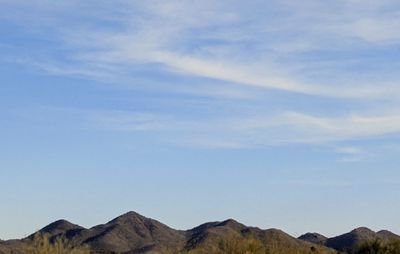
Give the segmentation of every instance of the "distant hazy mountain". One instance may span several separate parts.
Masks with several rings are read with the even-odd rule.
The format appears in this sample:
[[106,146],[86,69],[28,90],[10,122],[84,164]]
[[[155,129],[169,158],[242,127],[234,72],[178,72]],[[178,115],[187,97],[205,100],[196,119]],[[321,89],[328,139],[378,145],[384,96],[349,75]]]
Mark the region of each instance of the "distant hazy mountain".
[[[254,239],[267,249],[279,254],[287,254],[291,253],[302,254],[316,253],[323,254],[334,254],[338,250],[350,250],[361,241],[375,238],[386,239],[400,238],[389,231],[380,231],[376,233],[365,228],[360,228],[338,237],[328,238],[316,233],[308,233],[297,239],[278,229],[263,230],[255,227],[248,227],[232,219],[221,222],[214,222],[206,223],[187,231],[175,230],[155,220],[145,217],[134,212],[130,212],[116,218],[105,224],[99,225],[88,229],[64,220],[54,222],[43,228],[38,232],[48,234],[52,240],[60,236],[65,237],[76,245],[89,245],[96,253],[108,254],[121,253],[125,254],[144,253],[179,253],[183,251],[197,250],[201,249],[203,252],[212,254],[222,242],[231,239]],[[23,248],[32,241],[34,234],[20,240],[0,241],[0,254],[24,254]]]

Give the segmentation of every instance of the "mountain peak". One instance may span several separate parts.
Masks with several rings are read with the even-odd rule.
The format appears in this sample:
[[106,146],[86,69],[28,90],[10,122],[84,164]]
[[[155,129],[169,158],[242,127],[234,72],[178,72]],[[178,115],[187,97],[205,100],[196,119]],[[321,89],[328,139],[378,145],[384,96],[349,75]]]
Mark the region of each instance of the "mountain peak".
[[381,230],[376,233],[376,235],[380,238],[384,240],[386,240],[399,239],[400,237],[400,236],[390,231],[386,230]]
[[360,227],[355,229],[348,233],[342,235],[327,239],[326,244],[326,246],[333,248],[337,250],[350,252],[356,248],[360,243],[371,240],[376,239],[377,236],[375,232],[370,229],[366,227]]
[[299,237],[299,238],[303,236],[311,236],[325,238],[328,238],[323,235],[316,232],[308,232],[306,233]]
[[[331,238],[327,238],[319,233],[306,233],[297,239],[278,229],[269,229],[263,230],[256,227],[248,227],[233,219],[206,223],[187,231],[173,229],[153,219],[145,217],[135,212],[131,211],[117,217],[108,223],[95,226],[89,230],[65,220],[58,220],[48,225],[38,232],[50,234],[50,240],[54,240],[61,236],[73,241],[76,245],[86,245],[95,251],[101,253],[162,253],[166,250],[175,253],[194,249],[203,250],[207,253],[213,253],[208,251],[219,247],[220,240],[231,240],[232,236],[238,237],[238,241],[242,239],[245,240],[251,237],[263,244],[267,249],[271,245],[282,253],[299,253],[304,254],[314,252],[324,254],[332,254],[338,251],[345,251],[351,253],[360,243],[378,238],[384,240],[400,239],[397,235],[387,230],[382,230],[376,233],[368,228],[364,227],[357,228],[345,234]],[[26,247],[34,235],[20,240],[0,241],[0,254],[23,253],[18,251]]]
[[351,231],[351,233],[362,234],[368,234],[375,233],[374,231],[366,227],[359,227]]
[[304,234],[299,237],[298,238],[298,239],[309,242],[316,244],[324,244],[325,242],[328,238],[318,233],[313,233],[309,232]]
[[133,211],[128,211],[130,212],[127,212],[117,217],[118,218],[135,218],[139,217],[143,218],[145,216],[142,216],[142,215],[138,213]]
[[125,217],[123,216],[128,217],[145,217],[140,214],[134,211],[129,211],[127,212],[124,214],[123,214],[120,216],[118,217]]
[[[74,224],[66,220],[62,219],[59,220],[55,221],[44,227],[37,232],[38,233],[44,234],[48,234],[52,237],[56,237],[69,232],[77,230],[82,230],[86,228],[80,226],[76,224]],[[35,233],[27,237],[29,239],[33,239],[35,234]]]
[[226,226],[233,225],[242,225],[242,224],[235,220],[231,218],[226,220],[225,220],[219,223],[218,225],[223,226],[228,225]]
[[120,223],[124,224],[128,222],[135,223],[139,223],[149,219],[133,211],[130,211],[117,217],[110,221],[109,223]]
[[90,236],[83,241],[93,247],[95,251],[100,251],[106,247],[111,253],[141,253],[152,250],[161,246],[172,250],[181,249],[185,238],[185,233],[171,228],[155,220],[143,216],[135,212],[131,211],[119,216],[105,224],[99,225],[90,229]]
[[62,232],[73,229],[82,228],[81,226],[74,224],[66,220],[61,219],[54,222],[41,229],[40,232],[54,234],[58,232]]

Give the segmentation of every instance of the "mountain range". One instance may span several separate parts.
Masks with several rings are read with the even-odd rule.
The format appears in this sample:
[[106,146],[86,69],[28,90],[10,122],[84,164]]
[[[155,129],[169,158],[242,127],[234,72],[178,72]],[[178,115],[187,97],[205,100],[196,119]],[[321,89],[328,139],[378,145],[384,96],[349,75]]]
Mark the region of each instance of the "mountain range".
[[386,230],[375,232],[368,228],[364,227],[360,227],[349,232],[335,237],[329,238],[317,233],[307,233],[299,237],[299,239],[310,242],[322,245],[336,250],[342,252],[346,252],[350,253],[354,251],[358,246],[364,242],[375,240],[377,239],[381,241],[385,242],[393,240],[398,241],[400,240],[400,236]]
[[205,253],[212,253],[224,239],[255,239],[274,253],[289,254],[307,254],[311,253],[330,254],[341,252],[351,253],[358,245],[364,241],[379,239],[383,241],[394,240],[400,240],[400,236],[385,230],[375,232],[367,228],[358,228],[348,233],[335,237],[329,238],[317,233],[307,233],[297,238],[277,229],[269,229],[265,230],[255,227],[249,227],[231,219],[220,222],[210,222],[186,231],[173,229],[162,223],[133,212],[128,212],[106,223],[88,229],[64,220],[58,220],[46,226],[37,232],[25,238],[18,240],[0,241],[0,254],[23,254],[25,247],[31,243],[36,233],[48,234],[51,241],[63,236],[77,246],[88,245],[97,253],[108,254],[121,253],[125,254],[148,253],[180,253],[200,249],[205,250]]

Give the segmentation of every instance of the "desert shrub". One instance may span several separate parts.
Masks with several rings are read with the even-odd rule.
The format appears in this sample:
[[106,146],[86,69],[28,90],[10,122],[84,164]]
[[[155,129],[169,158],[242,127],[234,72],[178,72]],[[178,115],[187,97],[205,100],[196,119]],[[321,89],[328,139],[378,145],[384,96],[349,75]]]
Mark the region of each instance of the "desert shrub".
[[80,247],[82,246],[75,246],[69,241],[63,237],[57,237],[54,241],[50,241],[50,239],[48,235],[37,233],[34,237],[32,243],[28,246],[27,251],[28,254],[91,254],[90,248],[86,246]]
[[384,242],[380,240],[376,239],[377,240],[369,241],[364,243],[359,247],[355,253],[356,254],[400,254],[400,241],[394,241]]
[[269,253],[262,242],[258,240],[253,238],[249,238],[237,237],[231,236],[233,237],[224,238],[219,240],[217,245],[211,245],[199,246],[191,251],[183,252],[186,254],[269,254]]
[[264,245],[261,241],[251,238],[233,238],[223,241],[221,241],[219,245],[220,252],[218,254],[226,253],[227,254],[264,254],[268,253]]

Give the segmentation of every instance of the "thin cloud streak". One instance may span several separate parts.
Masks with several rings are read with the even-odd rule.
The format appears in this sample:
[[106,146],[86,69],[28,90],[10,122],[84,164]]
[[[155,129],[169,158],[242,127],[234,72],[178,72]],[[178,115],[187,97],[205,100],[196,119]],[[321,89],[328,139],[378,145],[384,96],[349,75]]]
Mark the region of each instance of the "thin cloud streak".
[[[142,131],[175,133],[174,142],[184,145],[213,148],[242,148],[269,145],[292,144],[319,144],[340,142],[364,138],[375,138],[400,133],[400,117],[396,114],[377,117],[373,116],[362,116],[356,115],[341,117],[320,117],[294,112],[286,112],[276,115],[235,119],[222,119],[187,120],[177,119],[173,117],[140,112],[108,112],[107,114],[99,113],[89,119],[93,124],[109,130],[131,132]],[[363,151],[359,148],[338,148],[336,152],[347,155],[360,155]],[[181,136],[177,141],[176,136]]]
[[[361,56],[370,49],[374,50],[398,43],[400,39],[392,30],[400,21],[395,1],[369,1],[367,5],[363,1],[345,0],[329,4],[310,0],[300,3],[289,1],[270,2],[272,13],[255,13],[251,17],[247,15],[262,6],[255,2],[249,5],[234,1],[231,5],[209,1],[156,1],[133,3],[118,1],[114,9],[109,10],[112,22],[106,26],[90,23],[85,26],[74,26],[72,21],[69,27],[56,30],[52,36],[69,52],[53,60],[33,59],[27,63],[54,75],[86,77],[100,81],[119,83],[128,83],[132,86],[139,86],[131,78],[137,70],[144,72],[137,76],[148,81],[145,86],[155,85],[154,76],[159,73],[188,78],[172,89],[177,94],[189,91],[195,95],[196,88],[191,81],[210,79],[212,84],[253,89],[277,90],[285,94],[294,92],[293,97],[307,95],[312,99],[331,99],[351,106],[354,101],[374,102],[378,109],[375,114],[368,113],[372,107],[368,106],[353,115],[346,113],[336,114],[335,109],[318,111],[311,107],[306,110],[296,110],[296,99],[275,110],[275,114],[268,113],[244,117],[254,111],[220,115],[218,120],[208,118],[188,120],[178,113],[145,112],[141,115],[100,117],[96,121],[105,123],[106,128],[129,131],[184,131],[187,139],[204,145],[215,143],[234,147],[292,143],[319,143],[366,138],[373,138],[400,133],[400,118],[397,113],[387,113],[378,106],[385,99],[397,100],[400,96],[399,78],[396,73],[390,78],[378,71],[372,60],[364,66],[345,62],[364,62]],[[227,95],[220,89],[197,93],[217,99]],[[96,17],[96,10],[89,11],[91,20],[104,21],[98,13]],[[100,1],[99,13],[104,14],[107,3]],[[85,16],[87,9],[83,8],[73,14]],[[253,99],[234,94],[233,99]],[[66,14],[71,13],[71,4],[64,8]],[[269,107],[268,98],[256,98],[265,101],[265,108]],[[29,6],[20,1],[16,5]],[[345,60],[335,55],[346,55]],[[398,108],[397,102],[390,107]],[[369,80],[368,75],[376,77]],[[366,51],[358,51],[359,47]]]
[[[274,7],[292,13],[293,17],[282,23],[279,30],[273,29],[268,24],[269,20],[264,18],[260,20],[260,24],[253,24],[254,20],[249,20],[238,11],[240,4],[236,3],[230,8],[222,4],[214,4],[208,1],[196,4],[178,1],[152,1],[148,3],[116,5],[115,13],[124,13],[121,18],[115,21],[122,28],[116,29],[93,27],[85,29],[60,30],[61,42],[75,50],[70,56],[71,65],[81,70],[60,71],[65,64],[44,67],[46,71],[52,70],[59,75],[70,75],[81,76],[86,74],[90,77],[102,77],[104,70],[101,66],[108,66],[110,70],[115,69],[114,76],[121,80],[121,74],[144,64],[158,64],[165,67],[163,71],[184,75],[208,78],[230,82],[241,85],[312,95],[353,99],[371,99],[400,96],[400,88],[394,80],[367,81],[358,76],[359,80],[353,81],[354,77],[336,82],[315,79],[309,80],[301,69],[317,68],[314,73],[323,72],[323,63],[311,66],[305,58],[299,72],[293,73],[292,69],[293,63],[281,61],[295,52],[313,52],[317,50],[347,50],[353,47],[352,43],[359,44],[355,38],[372,44],[390,41],[398,41],[400,38],[393,37],[393,29],[400,21],[399,16],[391,13],[383,21],[378,10],[394,4],[391,0],[379,4],[371,1],[378,11],[373,11],[357,1],[343,1],[339,4],[324,6],[314,1],[306,1],[302,6],[288,2],[279,4],[272,1]],[[329,15],[325,17],[317,14],[326,12],[332,8],[337,9],[339,13],[335,16]],[[296,36],[292,44],[289,36],[299,30],[304,32],[304,36]],[[252,46],[261,52],[247,51],[247,45]],[[344,76],[331,69],[331,76]],[[217,44],[209,43],[203,38],[212,38]],[[250,22],[250,32],[246,32],[245,25]],[[282,39],[275,41],[267,40],[272,36]],[[200,41],[205,41],[204,45],[197,45]],[[330,40],[332,44],[323,45]],[[129,15],[129,10],[135,14]],[[314,19],[322,21],[316,23]]]

